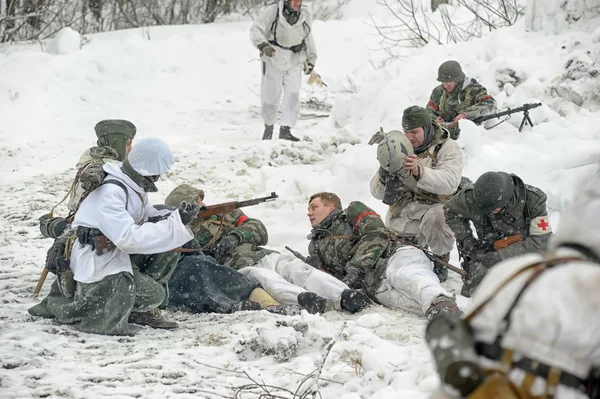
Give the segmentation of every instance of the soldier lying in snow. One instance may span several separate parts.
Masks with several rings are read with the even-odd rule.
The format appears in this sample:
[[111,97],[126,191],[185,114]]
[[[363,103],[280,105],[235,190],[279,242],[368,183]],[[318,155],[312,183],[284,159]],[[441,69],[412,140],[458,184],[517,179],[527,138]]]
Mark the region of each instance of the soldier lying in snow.
[[[242,210],[236,209],[224,215],[215,215],[205,219],[196,219],[191,226],[194,233],[197,248],[201,248],[204,253],[212,256],[220,263],[238,271],[242,275],[259,282],[274,300],[270,304],[268,310],[285,313],[299,304],[312,313],[322,312],[331,308],[353,312],[361,310],[361,306],[351,306],[343,299],[350,296],[360,298],[361,294],[355,292],[334,278],[308,265],[291,255],[283,254],[264,248],[268,240],[268,235],[265,225],[259,220],[247,217]],[[170,288],[175,291],[174,284],[182,287],[176,292],[171,292],[171,305],[179,304],[188,308],[187,298],[198,295],[204,296],[203,292],[185,283],[188,274],[203,273],[203,266],[192,266],[197,260],[183,258],[170,283]],[[183,201],[194,202],[203,205],[204,192],[189,185],[179,186],[170,193],[165,202],[167,206],[176,207]],[[227,278],[233,278],[239,282],[242,276],[232,272]],[[319,274],[323,274],[324,278],[315,278]],[[323,304],[329,304],[326,310]],[[175,294],[179,299],[173,299]],[[283,308],[279,304],[288,306]]]
[[351,202],[346,209],[342,208],[341,201],[336,194],[324,192],[315,194],[310,198],[308,215],[312,228],[307,261],[315,267],[323,270],[339,279],[351,288],[364,290],[370,297],[387,307],[416,310],[431,318],[441,312],[461,313],[452,294],[445,290],[433,270],[434,265],[422,251],[412,246],[403,246],[393,239],[395,234],[386,227],[378,214],[361,202]]

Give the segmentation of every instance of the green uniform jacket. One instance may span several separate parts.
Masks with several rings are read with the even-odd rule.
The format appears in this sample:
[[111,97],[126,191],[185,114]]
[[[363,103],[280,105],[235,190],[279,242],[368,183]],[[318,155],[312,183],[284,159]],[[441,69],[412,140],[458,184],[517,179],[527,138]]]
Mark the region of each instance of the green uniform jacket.
[[444,207],[446,222],[453,231],[457,242],[461,243],[468,237],[472,237],[472,230],[468,222],[472,222],[475,227],[479,241],[489,248],[493,248],[493,241],[516,234],[522,234],[525,239],[499,250],[498,253],[502,259],[513,257],[528,252],[535,252],[546,249],[552,232],[547,214],[546,201],[546,194],[538,188],[524,184],[520,178],[513,173],[512,177],[516,188],[515,195],[510,206],[499,214],[483,213],[476,207],[473,196],[473,186],[465,188],[454,196]]
[[474,79],[467,78],[462,82],[458,82],[458,86],[452,93],[448,93],[443,89],[442,85],[435,87],[432,92],[426,108],[433,115],[433,119],[440,117],[446,122],[451,122],[459,113],[465,113],[468,119],[473,119],[478,117],[496,112],[497,106],[496,102],[492,96],[488,94],[487,90]]
[[390,238],[390,232],[386,227],[379,215],[361,202],[352,202],[344,211],[336,209],[314,229],[309,236],[309,257],[318,259],[318,265],[325,271],[342,280],[349,267],[356,266],[365,274],[362,287],[368,295],[373,297],[381,282],[381,277],[385,272],[388,258],[396,247]]
[[204,248],[204,252],[211,255],[221,239],[231,234],[235,235],[239,238],[240,243],[231,253],[224,262],[224,265],[232,268],[238,270],[244,267],[256,264],[260,259],[269,254],[277,252],[260,247],[262,245],[266,245],[268,241],[268,235],[266,227],[260,220],[249,218],[240,209],[236,209],[224,215],[224,219],[221,215],[215,215],[207,219],[193,221],[190,226],[200,247]]

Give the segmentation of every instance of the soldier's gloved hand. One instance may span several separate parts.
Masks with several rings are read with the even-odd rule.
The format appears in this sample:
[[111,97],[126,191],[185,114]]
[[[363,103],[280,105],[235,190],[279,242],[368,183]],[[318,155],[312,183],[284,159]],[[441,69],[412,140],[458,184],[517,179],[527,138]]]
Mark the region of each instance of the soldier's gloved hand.
[[314,65],[310,63],[306,63],[304,69],[304,73],[305,75],[309,75],[313,70],[314,69]]
[[488,269],[495,265],[495,264],[500,262],[503,259],[497,251],[490,251],[485,253],[477,255],[477,261],[484,265]]
[[259,51],[260,49],[261,54],[266,56],[269,57],[273,57],[275,53],[275,49],[267,42],[264,42],[258,46]]
[[317,254],[313,254],[306,257],[306,263],[313,267],[320,269],[322,268],[322,264],[320,259]]
[[470,235],[463,239],[461,243],[461,248],[462,256],[467,258],[470,259],[474,259],[476,256],[476,251],[478,248],[478,240],[474,237]]
[[185,201],[182,201],[178,209],[179,215],[180,213],[181,220],[184,225],[189,225],[194,219],[194,218],[200,209],[200,205],[193,203],[189,204]]
[[347,270],[347,272],[342,281],[352,289],[356,289],[360,288],[362,281],[363,277],[363,273],[358,267],[354,266],[350,266]]
[[219,263],[223,263],[226,258],[226,256],[230,254],[233,249],[239,245],[240,241],[239,237],[235,234],[231,234],[221,239],[217,245],[214,251],[214,257]]
[[379,167],[378,172],[379,179],[382,184],[385,185],[388,179],[392,177],[392,175],[382,167]]
[[470,297],[488,272],[488,268],[485,267],[482,263],[478,262],[470,262],[468,269],[468,273],[464,281],[463,286],[461,290],[461,295],[466,297]]

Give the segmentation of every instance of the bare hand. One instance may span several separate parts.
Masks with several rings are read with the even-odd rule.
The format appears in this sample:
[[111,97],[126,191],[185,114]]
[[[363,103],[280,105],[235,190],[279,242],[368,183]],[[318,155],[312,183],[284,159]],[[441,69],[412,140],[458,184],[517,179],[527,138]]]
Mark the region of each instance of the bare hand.
[[463,113],[458,114],[456,117],[455,117],[453,121],[456,122],[460,121],[459,120],[467,118],[467,115]]
[[412,175],[417,176],[418,176],[419,172],[419,170],[418,159],[416,155],[412,154],[413,155],[407,155],[404,161],[403,165],[404,169],[410,171]]

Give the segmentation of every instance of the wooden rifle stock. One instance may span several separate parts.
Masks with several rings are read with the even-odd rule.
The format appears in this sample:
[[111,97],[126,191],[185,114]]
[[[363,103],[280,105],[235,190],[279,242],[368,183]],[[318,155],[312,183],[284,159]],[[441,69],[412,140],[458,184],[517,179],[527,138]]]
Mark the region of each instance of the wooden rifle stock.
[[523,240],[523,236],[520,234],[516,234],[494,241],[494,247],[496,251],[507,247],[517,242],[519,242]]
[[34,298],[37,298],[39,294],[47,276],[49,271],[47,267],[44,267],[33,293]]
[[201,209],[196,215],[196,219],[205,219],[215,215],[228,213],[236,209],[244,207],[258,205],[258,204],[274,200],[278,198],[278,195],[273,191],[270,196],[257,198],[243,201],[235,201],[222,203],[214,205],[207,206]]

